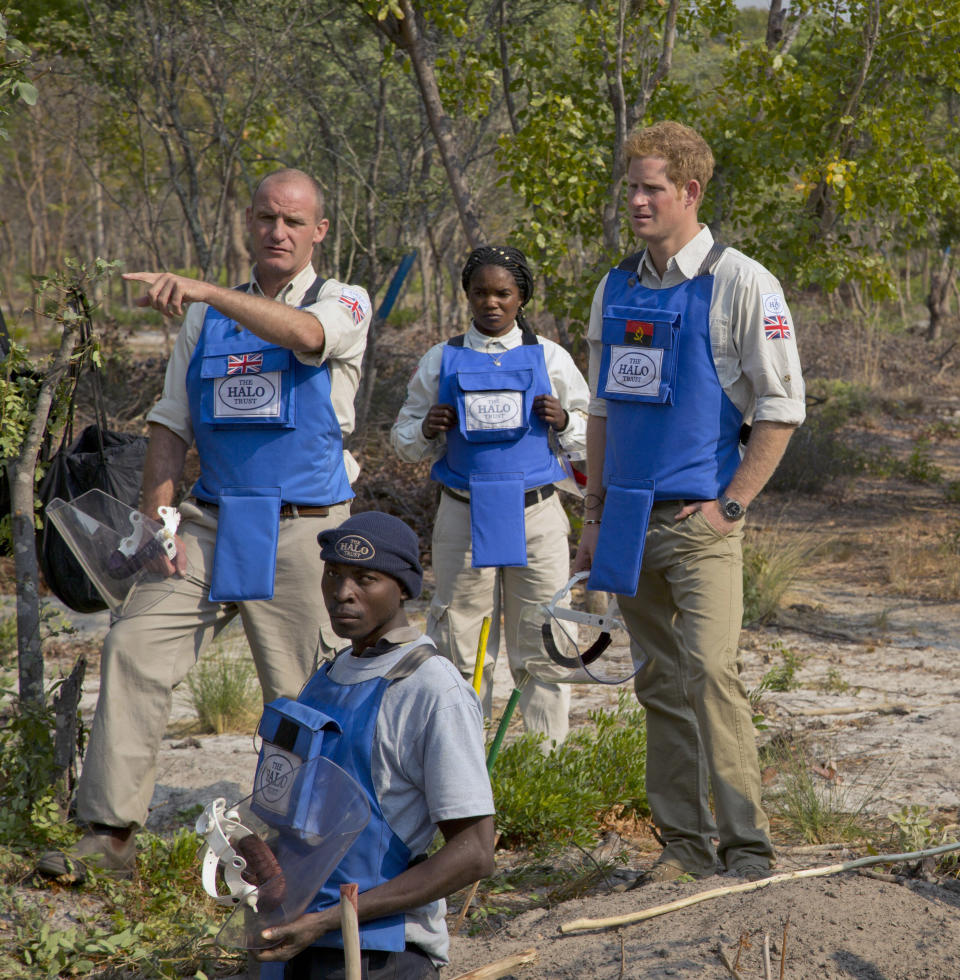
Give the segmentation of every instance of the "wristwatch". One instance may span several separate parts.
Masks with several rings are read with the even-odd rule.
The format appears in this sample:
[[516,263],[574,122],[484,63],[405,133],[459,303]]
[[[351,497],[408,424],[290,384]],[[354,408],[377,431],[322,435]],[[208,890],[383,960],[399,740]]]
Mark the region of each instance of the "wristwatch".
[[718,502],[721,510],[724,516],[727,520],[732,522],[737,521],[743,518],[746,512],[746,507],[739,502],[721,493],[718,498]]

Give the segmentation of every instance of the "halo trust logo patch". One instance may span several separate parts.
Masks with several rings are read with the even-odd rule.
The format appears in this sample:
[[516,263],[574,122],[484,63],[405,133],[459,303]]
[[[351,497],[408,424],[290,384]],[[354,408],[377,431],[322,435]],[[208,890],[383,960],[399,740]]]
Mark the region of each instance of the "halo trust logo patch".
[[522,406],[522,393],[511,391],[502,392],[488,392],[472,393],[466,400],[466,408],[471,421],[471,428],[478,426],[502,428],[518,424],[521,416]]
[[640,388],[648,386],[657,375],[657,367],[653,359],[644,353],[631,351],[617,358],[611,369],[620,385],[630,388]]
[[369,540],[358,534],[348,534],[335,543],[334,551],[340,557],[349,561],[365,561],[373,559],[376,553],[373,545]]
[[252,413],[259,412],[276,400],[277,388],[269,374],[263,374],[253,377],[242,377],[228,376],[218,380],[217,395],[220,402],[234,411]]

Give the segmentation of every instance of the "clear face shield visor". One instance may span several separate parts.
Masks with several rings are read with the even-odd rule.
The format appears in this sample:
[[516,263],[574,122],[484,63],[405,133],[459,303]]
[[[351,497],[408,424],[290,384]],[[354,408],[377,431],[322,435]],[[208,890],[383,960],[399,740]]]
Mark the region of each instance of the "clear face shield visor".
[[528,647],[538,643],[552,667],[541,679],[561,683],[596,683],[619,685],[631,679],[646,665],[647,659],[629,633],[621,617],[615,596],[610,598],[604,612],[597,612],[588,610],[589,597],[602,595],[577,588],[589,576],[587,571],[573,576],[548,604],[529,606],[520,617],[520,641]]
[[[209,803],[196,821],[196,831],[206,841],[200,853],[202,884],[215,903],[234,909],[217,936],[216,942],[223,948],[264,949],[273,945],[261,936],[265,929],[290,923],[301,916],[370,819],[370,807],[361,785],[335,763],[323,758],[313,758],[282,777],[290,782],[286,787],[264,780],[250,796],[230,807],[222,797]],[[296,827],[286,823],[275,827],[269,822],[279,800],[296,784],[308,802]]]
[[93,489],[70,501],[55,497],[46,507],[47,514],[112,612],[119,615],[134,585],[150,577],[162,582],[168,576],[164,559],[172,562],[177,554],[177,531],[181,515],[175,508],[159,507],[163,523],[156,521],[100,490]]

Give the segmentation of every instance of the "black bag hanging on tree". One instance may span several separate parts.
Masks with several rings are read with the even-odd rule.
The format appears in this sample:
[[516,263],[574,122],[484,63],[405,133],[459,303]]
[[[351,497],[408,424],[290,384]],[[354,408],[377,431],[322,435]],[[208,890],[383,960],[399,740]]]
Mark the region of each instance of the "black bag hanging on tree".
[[[107,427],[99,366],[90,358],[90,364],[95,422],[87,427],[73,441],[73,422],[79,371],[73,388],[62,440],[40,485],[39,496],[44,506],[56,497],[69,501],[92,489],[100,489],[133,508],[138,506],[147,441],[145,436],[110,431]],[[52,522],[44,514],[42,530],[38,536],[38,559],[45,581],[53,593],[70,608],[78,612],[87,613],[105,610],[107,606]],[[88,342],[93,332],[86,296],[77,292],[74,307],[81,320],[81,342]]]

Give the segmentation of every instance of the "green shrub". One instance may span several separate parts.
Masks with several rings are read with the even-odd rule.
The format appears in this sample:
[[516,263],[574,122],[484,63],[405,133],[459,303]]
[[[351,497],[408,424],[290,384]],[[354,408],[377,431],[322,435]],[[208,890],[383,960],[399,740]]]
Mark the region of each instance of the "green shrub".
[[19,850],[31,846],[42,846],[70,839],[71,832],[61,819],[58,795],[58,771],[54,761],[54,720],[52,709],[30,702],[19,704],[12,691],[3,691],[3,717],[0,723],[0,842]]
[[916,443],[903,469],[903,475],[912,482],[920,484],[936,484],[942,482],[943,473],[940,467],[935,464],[931,458],[929,441],[925,439],[919,439]]
[[262,702],[254,666],[249,659],[227,655],[219,646],[213,654],[202,659],[188,676],[187,683],[198,718],[206,730],[218,734],[233,731],[249,731],[256,722],[261,712]]
[[646,733],[644,712],[626,691],[621,691],[616,711],[590,711],[592,726],[572,732],[565,742],[544,755],[541,744],[542,736],[524,735],[501,752],[492,772],[497,826],[506,847],[524,846],[542,853],[568,845],[591,846],[597,840],[599,821],[612,811],[627,817],[648,815],[645,786]]

